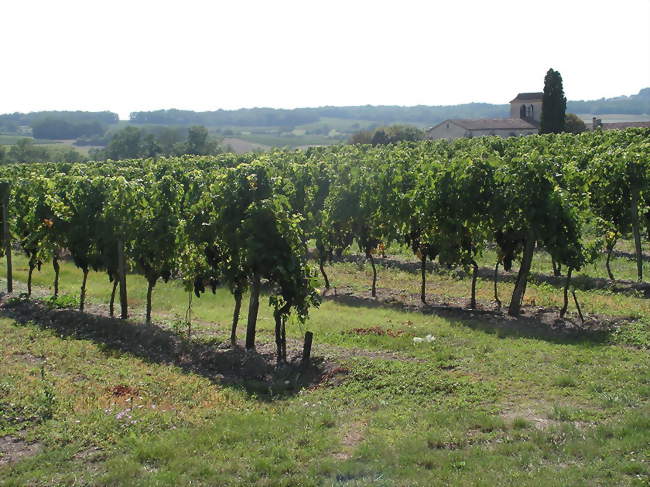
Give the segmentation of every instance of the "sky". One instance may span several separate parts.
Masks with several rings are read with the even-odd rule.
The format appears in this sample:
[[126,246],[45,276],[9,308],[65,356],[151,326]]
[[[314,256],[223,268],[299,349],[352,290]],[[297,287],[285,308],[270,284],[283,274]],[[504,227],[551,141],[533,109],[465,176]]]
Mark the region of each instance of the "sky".
[[259,107],[289,108],[331,105],[445,105],[472,102],[507,103],[519,92],[542,91],[545,72],[551,67],[562,74],[567,99],[576,100],[634,94],[650,84],[650,0],[515,0],[414,1],[316,0],[185,0],[181,1],[151,0],[3,0],[1,8],[0,113],[46,110],[112,110],[127,119],[130,112],[168,108],[207,110]]

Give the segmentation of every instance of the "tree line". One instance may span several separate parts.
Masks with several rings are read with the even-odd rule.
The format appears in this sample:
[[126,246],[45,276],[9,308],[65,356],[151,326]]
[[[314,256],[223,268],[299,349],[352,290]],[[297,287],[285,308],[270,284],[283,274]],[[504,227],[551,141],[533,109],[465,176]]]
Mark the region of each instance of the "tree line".
[[101,149],[91,149],[89,153],[91,158],[95,160],[104,160],[109,159],[113,160],[167,156],[194,155],[212,155],[225,152],[228,148],[221,145],[218,139],[210,135],[204,126],[192,126],[188,128],[178,127],[146,127],[140,128],[132,126],[128,126],[111,134],[105,147]]
[[24,126],[30,127],[35,138],[50,139],[75,139],[81,137],[105,134],[107,127],[120,121],[116,113],[107,111],[97,112],[75,111],[38,111],[40,112],[0,114],[0,132],[14,134],[19,132],[19,127]]
[[[335,118],[349,120],[365,120],[387,125],[408,123],[433,125],[449,118],[500,118],[509,116],[509,104],[468,103],[448,106],[431,106],[423,105],[407,107],[401,106],[360,106],[299,108],[291,110],[266,108],[256,108],[233,110],[223,110],[200,112],[173,109],[130,113],[131,122],[146,124],[222,126],[279,127],[294,127],[319,121],[323,118]],[[645,88],[635,95],[587,101],[567,101],[566,108],[569,112],[603,114],[613,113],[626,114],[650,114],[650,88]]]
[[[307,261],[308,245],[315,245],[323,286],[330,287],[326,263],[354,246],[362,252],[373,267],[372,296],[376,294],[377,271],[374,260],[380,247],[395,242],[409,246],[421,263],[421,301],[426,301],[426,262],[436,259],[440,265],[463,268],[471,272],[470,307],[476,307],[477,258],[488,245],[496,245],[494,300],[500,307],[497,282],[499,267],[508,270],[519,261],[518,277],[508,304],[508,314],[519,315],[536,249],[542,248],[551,255],[556,273],[566,272],[564,315],[572,274],[605,250],[609,258],[617,239],[630,235],[635,243],[639,280],[643,279],[641,243],[650,233],[650,130],[634,129],[625,131],[555,134],[505,139],[493,137],[380,145],[352,145],[314,148],[304,151],[111,161],[82,164],[37,164],[2,166],[0,173],[7,230],[2,246],[5,254],[11,251],[7,238],[16,242],[29,259],[28,290],[33,271],[50,260],[56,272],[61,249],[66,249],[83,273],[80,305],[83,310],[86,277],[90,269],[103,270],[114,284],[110,307],[119,298],[122,318],[128,317],[126,272],[138,272],[148,280],[146,319],[151,320],[152,294],[158,280],[179,279],[198,296],[210,289],[226,288],[234,298],[231,338],[235,342],[243,295],[250,292],[245,346],[253,349],[262,286],[266,287],[273,310],[278,361],[286,359],[286,320],[293,313],[302,321],[319,301],[317,273]],[[596,236],[584,234],[586,227],[595,228]]]

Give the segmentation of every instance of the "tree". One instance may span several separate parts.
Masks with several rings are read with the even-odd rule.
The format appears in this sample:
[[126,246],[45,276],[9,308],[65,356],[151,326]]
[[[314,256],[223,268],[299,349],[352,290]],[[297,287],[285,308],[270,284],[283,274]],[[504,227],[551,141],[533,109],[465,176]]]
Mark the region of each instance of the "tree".
[[361,130],[361,131],[354,133],[351,137],[348,143],[351,144],[371,144],[373,138],[374,132],[370,130]]
[[180,202],[182,195],[182,189],[179,184],[172,176],[168,174],[157,180],[150,174],[145,180],[145,190],[135,212],[134,240],[131,253],[137,269],[147,280],[148,285],[146,303],[146,324],[151,323],[152,298],[152,291],[157,281],[161,278],[166,282],[170,279],[175,269],[177,254],[177,235],[180,224]]
[[[512,260],[521,253],[521,263],[508,311],[511,316],[519,316],[523,300],[537,242],[545,242],[554,249],[555,254],[559,254],[559,248],[563,245],[568,245],[565,240],[551,241],[550,236],[557,234],[560,228],[568,228],[575,217],[571,207],[566,201],[567,197],[551,177],[552,167],[549,157],[544,157],[526,145],[528,141],[513,141],[520,144],[519,148],[520,154],[515,154],[495,170],[495,178],[493,207],[494,231],[504,265],[507,270]],[[561,236],[570,235],[570,232],[563,232]]]
[[467,158],[457,158],[449,162],[442,171],[432,196],[434,226],[438,232],[437,246],[439,262],[449,266],[463,266],[466,270],[471,266],[473,270],[472,278],[470,308],[476,308],[476,285],[478,274],[478,265],[476,261],[490,235],[491,225],[490,216],[493,197],[493,168],[491,162],[477,157],[475,159]]
[[540,133],[560,133],[564,131],[565,127],[566,98],[563,91],[562,78],[559,72],[550,68],[545,76],[544,85]]
[[647,156],[643,155],[646,150],[642,144],[633,144],[623,148],[612,149],[594,158],[590,173],[589,190],[591,207],[594,214],[604,222],[604,227],[610,230],[607,235],[606,242],[608,257],[607,262],[609,277],[613,278],[609,265],[609,259],[617,238],[631,231],[634,238],[638,281],[642,283],[643,275],[643,258],[641,245],[640,208],[644,206],[643,199],[644,190],[647,186],[648,174]]
[[7,158],[12,162],[22,163],[31,162],[38,162],[47,160],[48,153],[47,150],[41,147],[36,147],[33,140],[29,138],[21,138],[18,142],[9,149]]
[[565,114],[565,131],[569,133],[576,134],[582,133],[586,130],[586,126],[584,122],[576,114],[570,113]]
[[141,157],[142,153],[142,131],[136,127],[129,126],[117,132],[116,132],[105,150],[106,157],[109,159],[116,160]]
[[96,241],[96,234],[97,222],[100,217],[105,201],[105,192],[100,178],[92,178],[81,176],[70,177],[60,176],[55,179],[55,185],[63,203],[63,208],[59,207],[60,231],[63,235],[62,244],[70,253],[75,266],[82,270],[83,275],[80,296],[79,310],[84,312],[87,278],[90,268],[97,270],[104,265]]
[[207,129],[203,126],[197,126],[189,127],[187,140],[182,146],[182,154],[200,155],[211,155],[219,153],[220,149],[218,143],[210,138]]
[[353,144],[368,144],[377,145],[394,144],[403,141],[418,141],[423,139],[424,135],[423,131],[414,126],[406,125],[393,125],[376,128],[375,130],[362,130],[352,135],[348,143]]
[[56,243],[55,238],[57,234],[53,228],[57,220],[53,214],[52,207],[57,203],[53,193],[53,180],[42,176],[37,177],[20,179],[14,184],[13,199],[10,204],[15,212],[15,229],[21,248],[29,260],[28,265],[27,296],[31,297],[33,272],[37,267],[39,271],[43,262],[52,257]]
[[201,155],[209,153],[208,140],[208,132],[206,128],[202,126],[192,126],[188,131],[186,154]]

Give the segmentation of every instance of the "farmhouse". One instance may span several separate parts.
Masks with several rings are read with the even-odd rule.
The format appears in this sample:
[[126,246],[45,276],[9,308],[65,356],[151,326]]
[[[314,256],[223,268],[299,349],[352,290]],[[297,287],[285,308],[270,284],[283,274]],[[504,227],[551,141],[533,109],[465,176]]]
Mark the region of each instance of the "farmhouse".
[[445,139],[450,140],[465,137],[493,136],[508,137],[538,134],[541,118],[543,93],[520,93],[510,103],[510,118],[482,119],[448,119],[427,130],[425,137],[429,139]]

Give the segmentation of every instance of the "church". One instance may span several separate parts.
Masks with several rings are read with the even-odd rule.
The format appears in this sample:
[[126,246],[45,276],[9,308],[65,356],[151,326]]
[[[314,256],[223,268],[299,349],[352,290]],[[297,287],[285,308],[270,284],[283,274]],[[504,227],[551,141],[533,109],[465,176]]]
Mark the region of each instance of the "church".
[[480,119],[448,119],[429,129],[425,133],[425,138],[434,140],[441,139],[451,140],[464,137],[494,136],[507,137],[538,134],[541,120],[543,92],[534,93],[519,93],[510,103],[510,118]]

